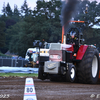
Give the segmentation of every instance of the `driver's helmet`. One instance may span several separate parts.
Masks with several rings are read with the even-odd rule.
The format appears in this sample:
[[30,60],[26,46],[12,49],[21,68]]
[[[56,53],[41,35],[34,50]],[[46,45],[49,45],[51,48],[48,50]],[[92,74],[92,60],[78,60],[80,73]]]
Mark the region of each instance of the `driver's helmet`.
[[71,31],[70,34],[71,38],[74,38],[76,34],[76,32],[75,31]]

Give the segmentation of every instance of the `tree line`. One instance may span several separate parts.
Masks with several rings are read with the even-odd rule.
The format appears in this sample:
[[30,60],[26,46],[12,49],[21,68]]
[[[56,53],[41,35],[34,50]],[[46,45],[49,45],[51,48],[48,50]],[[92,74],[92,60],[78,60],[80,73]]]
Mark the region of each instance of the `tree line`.
[[[44,0],[37,0],[36,4],[37,4],[35,8],[32,11],[32,9],[28,7],[27,1],[25,0],[22,5],[20,11],[17,6],[17,5],[14,6],[14,10],[13,11],[9,3],[6,5],[4,4],[2,9],[2,13],[0,16],[0,51],[3,53],[7,52],[8,50],[13,53],[15,53],[19,55],[24,57],[25,55],[26,50],[31,47],[33,47],[33,44],[34,40],[43,40],[50,43],[51,42],[59,42],[61,39],[62,28],[61,23],[60,17],[61,17],[62,2],[59,0],[51,0],[47,2]],[[87,23],[81,24],[83,23],[73,23],[69,25],[72,26],[80,27],[83,33],[83,34],[85,41],[86,44],[97,44],[98,50],[100,47],[99,43],[100,35],[100,30],[98,29],[93,29],[88,25],[91,23],[95,24],[99,24],[100,18],[99,20],[95,20],[95,16],[96,17],[100,16],[100,3],[98,3],[95,1],[91,2],[87,0],[82,1],[80,0],[78,2],[78,3],[75,14],[73,16],[75,20],[86,20],[87,18]],[[88,13],[86,14],[84,13],[86,5],[87,3],[88,5]]]

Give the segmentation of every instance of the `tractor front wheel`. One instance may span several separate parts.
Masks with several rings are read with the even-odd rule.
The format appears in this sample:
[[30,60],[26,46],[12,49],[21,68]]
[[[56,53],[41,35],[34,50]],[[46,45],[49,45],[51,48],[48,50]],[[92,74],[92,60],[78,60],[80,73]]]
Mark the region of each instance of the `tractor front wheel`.
[[38,73],[38,79],[45,80],[44,72],[43,67],[44,66],[40,64],[39,66]]
[[68,66],[68,70],[66,74],[66,81],[70,82],[74,82],[76,77],[76,73],[75,66],[73,64],[69,64]]

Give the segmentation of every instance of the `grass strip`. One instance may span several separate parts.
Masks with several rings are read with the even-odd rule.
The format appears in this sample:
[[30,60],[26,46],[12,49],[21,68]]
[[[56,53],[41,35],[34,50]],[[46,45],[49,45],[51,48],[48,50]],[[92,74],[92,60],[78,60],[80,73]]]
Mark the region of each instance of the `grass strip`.
[[25,77],[29,76],[32,77],[38,77],[38,74],[30,73],[31,74],[25,73],[0,73],[0,76],[7,77],[12,76]]

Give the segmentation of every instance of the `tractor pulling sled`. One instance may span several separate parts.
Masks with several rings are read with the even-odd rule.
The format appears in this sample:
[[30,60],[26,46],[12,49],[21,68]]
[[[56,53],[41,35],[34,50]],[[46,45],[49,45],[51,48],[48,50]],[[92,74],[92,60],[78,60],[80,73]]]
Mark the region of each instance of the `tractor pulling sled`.
[[[52,43],[50,44],[49,53],[49,61],[47,61],[39,63],[38,78],[42,80],[50,78],[49,79],[52,81],[57,79],[63,79],[63,81],[74,82],[86,83],[93,84],[97,83],[97,82],[100,77],[99,72],[100,72],[99,61],[99,53],[97,49],[96,50],[96,46],[92,45],[84,45],[83,42],[84,39],[82,37],[83,35],[79,28],[70,28],[65,37],[62,33],[62,43],[64,44],[56,43]],[[63,39],[64,36],[64,41]]]

